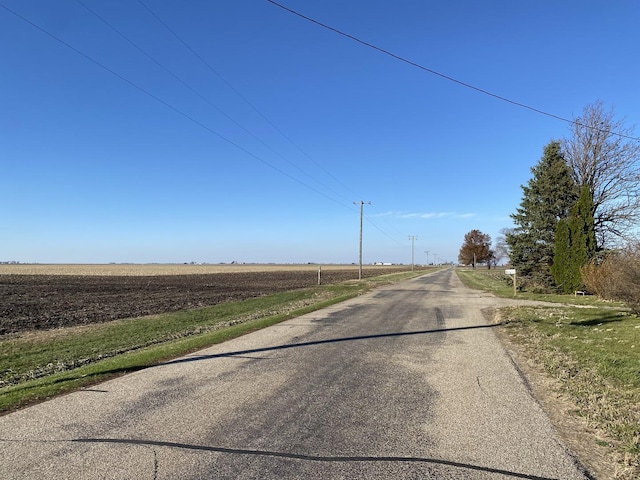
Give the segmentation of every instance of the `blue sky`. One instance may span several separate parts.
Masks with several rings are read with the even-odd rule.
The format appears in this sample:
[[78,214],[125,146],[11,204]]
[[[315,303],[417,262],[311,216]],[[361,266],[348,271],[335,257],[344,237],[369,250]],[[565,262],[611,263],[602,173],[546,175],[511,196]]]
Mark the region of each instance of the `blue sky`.
[[[0,261],[55,263],[162,262],[204,262],[349,263],[358,261],[359,201],[372,202],[365,206],[363,262],[411,263],[411,235],[415,236],[415,262],[434,261],[455,261],[465,233],[476,228],[496,238],[520,202],[522,191],[549,140],[567,136],[569,124],[483,94],[412,66],[295,16],[265,0],[115,0],[107,2],[95,0],[0,0],[0,219]],[[523,1],[325,0],[321,1],[281,0],[289,8],[423,66],[495,94],[565,118],[579,116],[584,106],[600,99],[630,126],[640,123],[639,48],[640,3],[636,1]]]

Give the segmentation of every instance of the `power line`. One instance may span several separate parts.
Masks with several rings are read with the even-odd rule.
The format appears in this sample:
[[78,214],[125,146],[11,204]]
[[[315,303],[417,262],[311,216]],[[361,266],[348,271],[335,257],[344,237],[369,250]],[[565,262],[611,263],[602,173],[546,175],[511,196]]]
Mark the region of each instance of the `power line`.
[[180,77],[153,56],[146,51],[110,23],[99,14],[88,6],[81,0],[75,0],[79,4],[132,46],[170,75],[182,85],[225,117],[273,153],[292,166],[300,172],[323,187],[346,199],[345,197],[304,170],[295,163],[286,158],[224,111]]
[[536,108],[507,98],[475,86],[429,68],[356,37],[309,17],[278,3],[273,0],[265,0],[268,2],[286,11],[303,19],[347,38],[391,57],[427,72],[494,98],[534,112],[543,115],[568,123],[624,138],[632,140],[640,141],[640,137],[634,137],[584,124],[578,121],[565,118]]
[[326,174],[349,192],[355,195],[348,186],[347,186],[322,165],[305,152],[301,147],[285,134],[264,114],[238,90],[228,81],[208,62],[196,51],[174,30],[165,22],[148,6],[141,0],[136,1],[141,5],[190,52],[198,59],[214,74],[223,82],[255,112],[287,141],[292,145]]
[[402,244],[398,239],[391,236],[391,234],[386,231],[375,222],[373,220],[371,217],[365,214],[364,217],[367,221],[368,222],[384,235],[396,243],[400,245],[402,245]]
[[[394,231],[394,233],[400,236],[404,235],[404,233],[402,232],[394,225],[386,219],[386,215],[382,214],[378,214],[374,216],[377,217],[375,218],[382,220],[390,229]],[[376,210],[375,209],[375,206],[372,205],[372,209]]]
[[274,170],[301,185],[313,191],[331,201],[346,208],[351,208],[302,181],[234,142],[171,104],[103,64],[97,60],[65,41],[5,5],[0,2],[0,6],[10,13],[76,53],[97,66],[113,75],[131,86],[146,95],[217,137]]

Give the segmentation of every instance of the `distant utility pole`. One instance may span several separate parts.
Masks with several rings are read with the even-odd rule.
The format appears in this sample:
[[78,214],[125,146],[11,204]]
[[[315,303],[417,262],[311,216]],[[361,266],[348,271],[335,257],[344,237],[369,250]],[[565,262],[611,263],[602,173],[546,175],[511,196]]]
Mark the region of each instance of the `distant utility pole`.
[[365,202],[361,200],[360,202],[354,202],[353,201],[354,205],[360,204],[360,225],[359,248],[359,275],[358,280],[362,279],[362,250],[363,228],[363,206],[366,204],[371,205],[371,202]]
[[409,239],[411,240],[412,244],[412,271],[414,271],[414,243],[415,241],[418,237],[414,235],[409,235]]
[[427,265],[428,267],[429,263],[429,255],[430,251],[425,251],[427,258],[426,266]]

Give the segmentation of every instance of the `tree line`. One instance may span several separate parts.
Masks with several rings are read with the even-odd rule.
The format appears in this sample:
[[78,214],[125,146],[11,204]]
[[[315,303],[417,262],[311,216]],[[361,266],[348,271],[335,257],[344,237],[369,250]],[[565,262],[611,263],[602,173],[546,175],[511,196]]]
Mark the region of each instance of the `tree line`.
[[568,136],[561,140],[552,139],[544,148],[542,158],[531,170],[532,176],[526,185],[521,186],[523,193],[521,203],[511,215],[514,227],[505,230],[492,249],[490,237],[477,229],[467,233],[459,254],[459,262],[469,265],[486,264],[489,268],[503,257],[508,257],[512,266],[518,270],[518,275],[529,287],[546,291],[559,291],[568,293],[587,288],[594,290],[593,277],[605,274],[602,266],[633,252],[640,252],[635,236],[640,218],[640,141],[624,121],[616,118],[613,108],[606,110],[601,101],[584,106],[582,115],[573,119]]

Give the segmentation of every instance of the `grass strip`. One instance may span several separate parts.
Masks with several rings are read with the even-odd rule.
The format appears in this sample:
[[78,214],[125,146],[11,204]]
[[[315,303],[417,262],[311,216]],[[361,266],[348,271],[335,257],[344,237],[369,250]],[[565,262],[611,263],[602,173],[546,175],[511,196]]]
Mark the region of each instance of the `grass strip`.
[[[622,307],[590,297],[584,298],[571,295],[540,295],[529,293],[525,297],[535,300],[555,301],[564,304],[556,307],[528,306],[507,307],[500,310],[499,315],[504,321],[503,331],[508,340],[520,346],[529,363],[553,380],[559,394],[568,399],[574,407],[573,413],[583,418],[597,433],[593,440],[598,445],[608,447],[613,463],[611,478],[624,479],[640,478],[640,319]],[[460,278],[468,285],[492,292],[501,291],[500,280],[480,272],[460,272]],[[568,306],[579,302],[581,306]]]
[[[469,288],[487,291],[497,296],[504,298],[514,298],[513,283],[512,277],[505,274],[503,269],[494,269],[490,270],[486,269],[466,270],[457,269],[456,271],[461,281]],[[594,305],[612,305],[621,306],[621,304],[614,304],[600,300],[598,297],[591,295],[568,295],[548,293],[538,293],[519,289],[516,294],[515,299],[535,300],[559,303],[568,303],[576,305],[583,305],[587,306]]]
[[100,324],[7,336],[0,340],[0,414],[64,393],[98,383],[112,377],[151,366],[286,320],[357,296],[375,287],[421,275],[426,272],[405,272],[369,278],[361,281],[297,290],[186,311],[116,321]]

